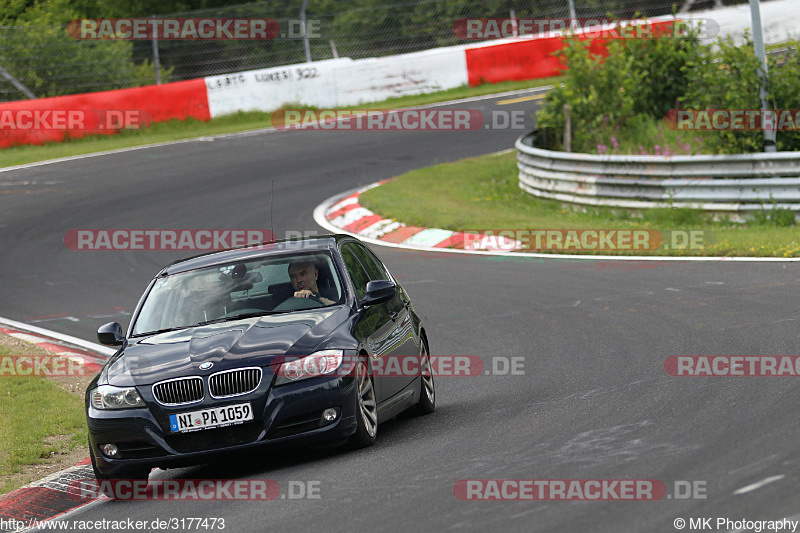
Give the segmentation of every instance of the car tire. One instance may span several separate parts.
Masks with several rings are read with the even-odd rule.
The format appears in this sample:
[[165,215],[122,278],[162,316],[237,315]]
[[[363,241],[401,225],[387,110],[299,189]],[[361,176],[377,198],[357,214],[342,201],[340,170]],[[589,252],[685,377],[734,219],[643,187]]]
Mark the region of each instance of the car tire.
[[424,415],[432,413],[435,409],[435,386],[433,372],[429,352],[426,341],[423,339],[421,342],[420,355],[422,359],[421,382],[420,398],[418,404],[413,408],[413,413],[417,415]]
[[131,480],[148,480],[151,468],[141,467],[112,474],[103,474],[97,467],[95,455],[93,448],[89,442],[90,457],[94,475],[97,481],[126,479]]
[[377,413],[377,405],[374,384],[369,372],[366,360],[362,358],[357,361],[355,372],[356,388],[356,416],[357,426],[356,431],[352,438],[352,445],[357,448],[361,448],[371,446],[376,442],[378,426]]

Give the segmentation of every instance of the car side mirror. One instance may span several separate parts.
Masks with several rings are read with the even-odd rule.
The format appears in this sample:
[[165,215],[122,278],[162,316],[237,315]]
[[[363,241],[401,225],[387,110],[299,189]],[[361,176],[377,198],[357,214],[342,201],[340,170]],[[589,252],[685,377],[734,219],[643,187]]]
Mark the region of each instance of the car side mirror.
[[390,280],[375,280],[367,283],[366,292],[365,296],[361,302],[364,305],[373,305],[387,301],[393,298],[396,292],[396,286],[394,282]]
[[107,346],[119,346],[123,344],[124,338],[121,325],[116,322],[111,322],[100,327],[97,332],[97,338],[100,343]]

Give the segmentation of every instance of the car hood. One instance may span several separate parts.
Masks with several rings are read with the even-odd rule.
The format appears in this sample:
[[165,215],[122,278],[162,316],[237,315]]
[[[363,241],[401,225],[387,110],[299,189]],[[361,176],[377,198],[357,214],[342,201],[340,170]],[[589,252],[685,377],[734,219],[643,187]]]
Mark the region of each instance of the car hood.
[[[248,366],[267,366],[278,355],[307,355],[317,350],[320,345],[349,314],[341,307],[300,311],[261,317],[257,317],[173,331],[144,338],[128,345],[124,350],[107,368],[107,383],[118,386],[146,385],[163,380],[190,375],[207,375],[227,369]],[[199,366],[206,362],[214,363],[210,369],[200,370]]]

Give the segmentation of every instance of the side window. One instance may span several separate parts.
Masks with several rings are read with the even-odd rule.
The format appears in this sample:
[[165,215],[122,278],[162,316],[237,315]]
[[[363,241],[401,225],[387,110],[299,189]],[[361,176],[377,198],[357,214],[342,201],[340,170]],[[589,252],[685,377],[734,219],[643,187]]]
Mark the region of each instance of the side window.
[[390,278],[380,263],[368,249],[361,245],[353,244],[352,246],[356,255],[368,273],[370,280],[387,280]]
[[370,277],[354,252],[353,246],[349,244],[342,245],[342,257],[346,266],[351,279],[355,287],[358,298],[363,299],[366,292],[366,284],[370,281]]

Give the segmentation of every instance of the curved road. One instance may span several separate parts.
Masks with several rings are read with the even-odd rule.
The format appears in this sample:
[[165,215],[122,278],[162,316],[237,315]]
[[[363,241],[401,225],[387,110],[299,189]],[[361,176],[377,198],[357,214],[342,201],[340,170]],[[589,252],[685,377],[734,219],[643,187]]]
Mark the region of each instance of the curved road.
[[[485,257],[375,249],[406,288],[426,321],[433,353],[524,358],[524,375],[439,378],[437,411],[428,417],[384,423],[376,446],[356,452],[285,451],[242,457],[228,464],[154,472],[155,478],[274,478],[284,490],[293,482],[319,482],[319,499],[260,502],[98,502],[74,513],[63,520],[224,517],[227,531],[411,531],[415,530],[604,531],[674,531],[675,518],[779,519],[800,514],[795,492],[800,473],[796,453],[800,427],[795,411],[800,392],[792,378],[680,378],[667,376],[663,364],[670,355],[781,355],[797,353],[797,268],[794,263],[704,262],[654,262]],[[468,132],[275,132],[189,142],[0,173],[0,315],[92,340],[97,326],[113,319],[124,323],[149,278],[165,263],[186,254],[162,252],[74,252],[61,241],[69,229],[86,228],[268,228],[271,181],[275,179],[275,231],[319,231],[310,214],[314,206],[333,194],[427,165],[509,148],[519,130]],[[649,502],[582,501],[465,502],[453,496],[454,482],[464,479],[659,479],[675,497],[675,482],[698,482],[706,498]],[[488,110],[531,110],[532,100],[499,106],[501,97],[451,106]],[[738,494],[739,489],[774,476],[773,482]]]

